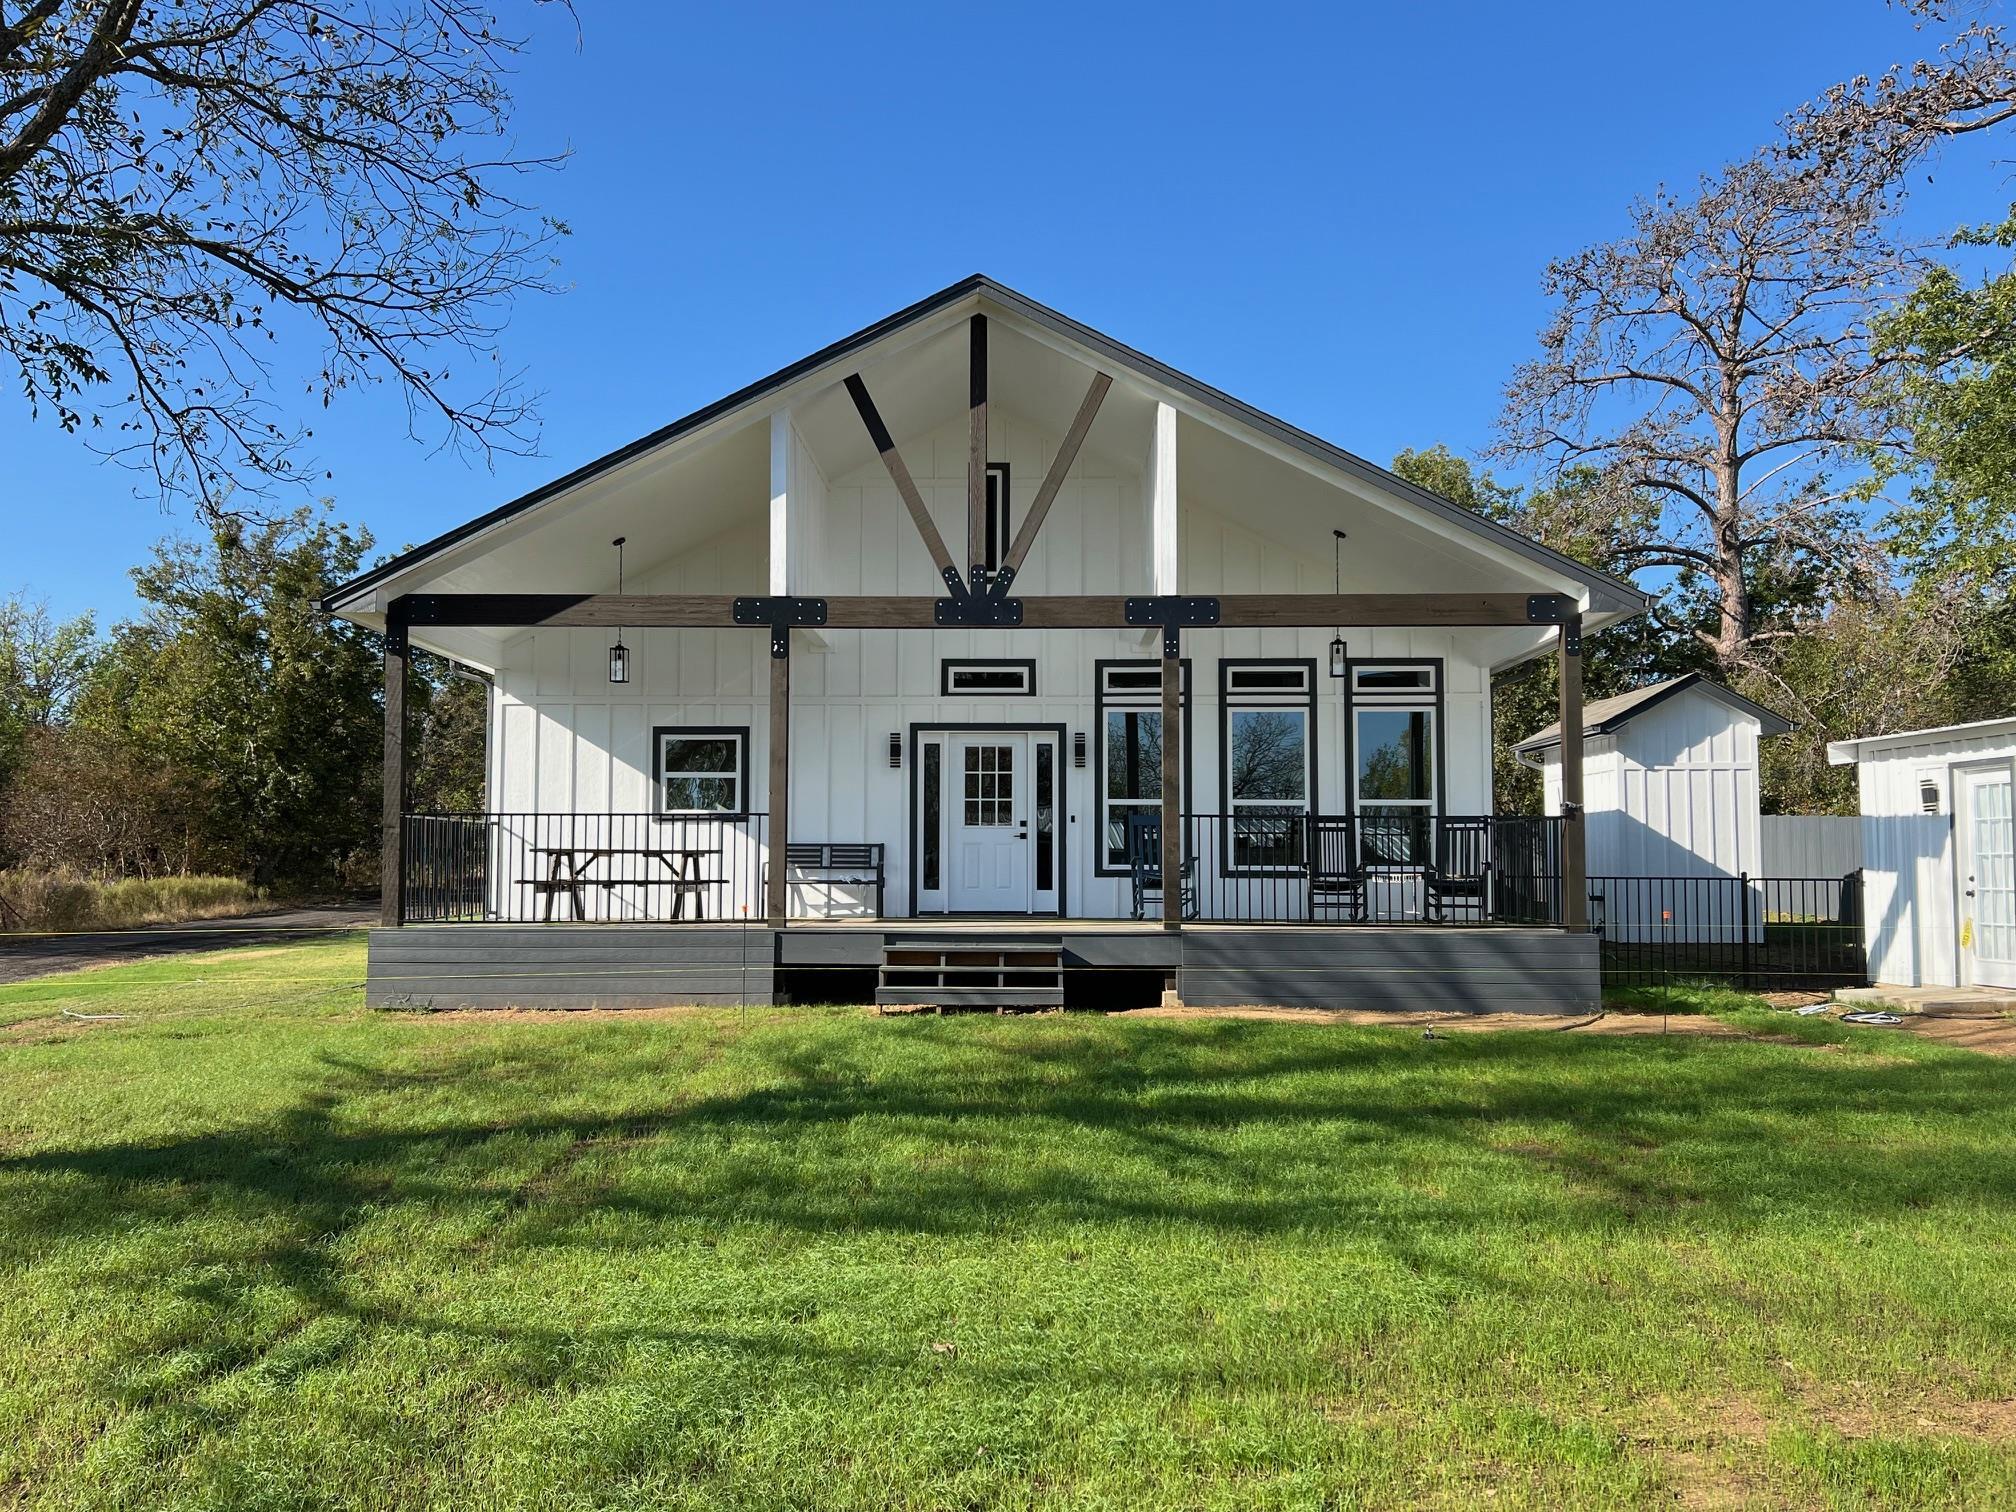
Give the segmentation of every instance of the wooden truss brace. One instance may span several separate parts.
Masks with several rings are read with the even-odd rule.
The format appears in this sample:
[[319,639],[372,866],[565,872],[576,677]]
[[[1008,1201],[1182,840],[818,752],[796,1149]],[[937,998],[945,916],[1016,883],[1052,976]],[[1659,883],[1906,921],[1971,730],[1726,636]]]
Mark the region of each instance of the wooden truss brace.
[[987,566],[986,488],[989,444],[988,327],[986,316],[976,313],[969,320],[969,432],[967,510],[967,575],[962,578],[889,431],[858,372],[843,382],[951,597],[940,603],[934,624],[1017,624],[1021,619],[1002,606],[1110,388],[1110,375],[1096,373],[1027,514],[998,568],[990,576]]

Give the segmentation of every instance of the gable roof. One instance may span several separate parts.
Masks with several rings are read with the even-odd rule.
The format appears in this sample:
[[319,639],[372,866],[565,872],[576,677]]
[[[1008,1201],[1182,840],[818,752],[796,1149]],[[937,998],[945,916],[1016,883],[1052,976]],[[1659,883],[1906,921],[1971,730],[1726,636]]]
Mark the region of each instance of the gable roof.
[[1143,354],[986,276],[977,273],[468,522],[387,560],[336,588],[321,601],[323,611],[333,611],[372,588],[493,527],[524,514],[611,469],[705,427],[738,410],[754,407],[775,393],[824,368],[836,366],[873,345],[970,298],[982,297],[1005,311],[1046,328],[1102,358],[1330,466],[1380,488],[1590,588],[1592,610],[1634,615],[1647,607],[1646,597],[1625,581],[1592,568],[1417,485],[1388,470]]
[[[1789,732],[1792,723],[1765,707],[1698,673],[1688,673],[1680,677],[1590,702],[1584,706],[1583,726],[1585,737],[1606,734],[1690,689],[1758,720],[1764,737]],[[1560,725],[1557,721],[1516,744],[1515,752],[1527,754],[1560,746]]]

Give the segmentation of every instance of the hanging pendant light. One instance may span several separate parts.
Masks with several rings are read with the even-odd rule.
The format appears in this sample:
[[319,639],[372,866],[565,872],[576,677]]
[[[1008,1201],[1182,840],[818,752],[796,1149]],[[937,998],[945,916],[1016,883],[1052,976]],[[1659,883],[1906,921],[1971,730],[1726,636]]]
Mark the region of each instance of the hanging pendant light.
[[[1330,678],[1343,679],[1348,673],[1348,647],[1343,637],[1341,627],[1334,627],[1333,640],[1329,643],[1328,670]],[[1346,534],[1343,530],[1333,530],[1333,592],[1341,598],[1341,546]]]
[[[613,684],[626,684],[630,678],[629,651],[622,639],[622,630],[619,626],[609,656],[609,681]],[[612,543],[618,554],[618,595],[623,593],[622,549],[628,537],[618,536]]]

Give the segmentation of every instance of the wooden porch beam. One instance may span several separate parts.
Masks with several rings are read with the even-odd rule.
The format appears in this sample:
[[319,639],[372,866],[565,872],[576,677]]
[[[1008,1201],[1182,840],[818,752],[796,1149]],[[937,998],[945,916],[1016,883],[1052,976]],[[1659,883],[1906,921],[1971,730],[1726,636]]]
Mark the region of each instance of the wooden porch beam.
[[401,605],[395,602],[388,614],[384,638],[384,721],[381,853],[381,926],[396,927],[403,923],[405,872],[403,862],[403,819],[407,783],[406,740],[407,722],[405,710],[410,656],[408,636]]
[[988,390],[988,329],[986,316],[976,313],[969,319],[969,449],[967,515],[967,543],[970,590],[976,594],[986,591],[988,535],[986,517],[987,474],[989,443]]
[[1559,632],[1559,725],[1561,736],[1560,806],[1563,820],[1561,837],[1562,851],[1563,923],[1570,931],[1584,931],[1588,928],[1587,835],[1585,808],[1582,660],[1582,627],[1579,615],[1562,622]]
[[965,594],[966,585],[922,497],[873,401],[857,373],[846,378],[845,385],[884,464],[949,591],[955,595]]
[[1164,635],[1161,670],[1161,838],[1162,918],[1164,930],[1175,931],[1181,929],[1183,888],[1182,869],[1185,836],[1183,832],[1182,751],[1184,742],[1180,632],[1172,629]]
[[[1535,626],[1557,624],[1575,611],[1572,601],[1560,596],[1515,594],[1343,594],[1230,595],[1219,598],[1221,627]],[[415,627],[490,626],[734,628],[734,595],[445,594],[408,596],[409,623]],[[915,629],[935,626],[937,599],[919,595],[885,596],[854,595],[825,598],[827,629]],[[1021,628],[1129,628],[1123,595],[1042,595],[1012,599],[1022,610]]]
[[1112,382],[1108,375],[1099,372],[1094,377],[1052,464],[1015,536],[993,584],[993,592],[1004,596],[1020,571],[1103,402]]
[[784,639],[782,655],[773,654],[770,660],[767,803],[769,812],[767,836],[768,862],[765,908],[767,924],[781,929],[788,920],[788,868],[786,860],[789,837],[790,649],[788,632]]

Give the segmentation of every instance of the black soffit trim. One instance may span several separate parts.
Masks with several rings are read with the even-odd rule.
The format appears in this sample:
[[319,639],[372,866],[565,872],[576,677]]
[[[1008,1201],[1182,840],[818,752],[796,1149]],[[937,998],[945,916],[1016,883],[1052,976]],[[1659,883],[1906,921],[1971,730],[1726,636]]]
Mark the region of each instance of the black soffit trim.
[[1389,470],[1239,400],[987,277],[976,273],[759,380],[355,577],[320,600],[325,613],[400,572],[636,457],[694,431],[970,297],[978,295],[1259,432],[1393,494],[1616,599],[1628,613],[1642,612],[1649,600],[1629,583],[1591,568],[1412,483]]

